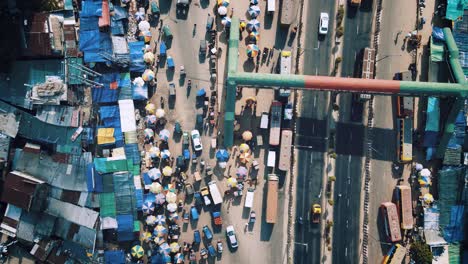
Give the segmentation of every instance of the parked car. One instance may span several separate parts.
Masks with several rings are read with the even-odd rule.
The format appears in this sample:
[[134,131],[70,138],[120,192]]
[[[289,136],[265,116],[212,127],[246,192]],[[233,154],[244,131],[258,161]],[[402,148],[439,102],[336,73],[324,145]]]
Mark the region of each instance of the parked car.
[[194,130],[190,132],[192,133],[191,134],[193,146],[195,150],[196,151],[200,151],[202,150],[202,146],[200,134],[198,130]]
[[195,230],[194,233],[194,242],[195,244],[199,244],[201,241],[201,236],[199,230]]
[[216,255],[216,251],[214,247],[212,247],[214,246],[210,244],[209,246],[208,244],[208,249],[207,247],[210,257],[215,257]]
[[235,233],[234,227],[231,225],[226,227],[226,233],[228,240],[229,243],[232,248],[237,248],[238,246],[238,242]]
[[205,237],[207,240],[211,240],[213,238],[213,234],[212,232],[206,224],[202,229]]
[[329,16],[328,13],[321,12],[320,15],[319,31],[319,35],[320,34],[324,35],[328,33],[329,20]]

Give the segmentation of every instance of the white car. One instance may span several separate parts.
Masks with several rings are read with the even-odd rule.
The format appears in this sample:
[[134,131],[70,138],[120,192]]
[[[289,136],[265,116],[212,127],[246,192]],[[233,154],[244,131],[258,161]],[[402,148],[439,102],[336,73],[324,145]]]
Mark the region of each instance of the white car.
[[228,241],[231,247],[233,248],[237,248],[238,246],[238,242],[235,234],[234,227],[231,225],[226,227],[226,234],[228,238]]
[[202,146],[200,134],[198,130],[192,130],[191,132],[192,144],[195,150],[196,151],[200,151],[202,150]]
[[320,13],[319,33],[319,34],[324,35],[328,33],[329,19],[329,15],[327,13],[321,12],[323,13]]

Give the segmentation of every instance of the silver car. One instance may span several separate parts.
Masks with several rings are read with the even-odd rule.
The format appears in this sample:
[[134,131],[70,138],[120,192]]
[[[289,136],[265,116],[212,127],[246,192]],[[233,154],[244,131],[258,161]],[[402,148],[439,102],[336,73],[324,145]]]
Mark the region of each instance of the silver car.
[[230,243],[231,248],[237,248],[238,246],[238,242],[235,233],[234,227],[231,225],[226,227],[226,234],[228,239],[229,245]]
[[323,13],[320,13],[319,33],[319,34],[324,35],[328,33],[329,19],[329,15],[327,13],[321,12]]
[[198,130],[192,130],[191,132],[192,144],[195,151],[201,151],[203,147],[202,146],[200,134]]

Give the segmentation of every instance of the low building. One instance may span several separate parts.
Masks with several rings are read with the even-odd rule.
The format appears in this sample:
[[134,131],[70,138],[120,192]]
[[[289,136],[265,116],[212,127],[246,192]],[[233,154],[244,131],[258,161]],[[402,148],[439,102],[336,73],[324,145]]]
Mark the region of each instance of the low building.
[[48,195],[49,189],[48,185],[43,181],[36,178],[29,174],[17,171],[12,171],[6,176],[1,197],[1,201],[18,207],[29,212],[39,212],[43,210],[45,206],[45,200]]

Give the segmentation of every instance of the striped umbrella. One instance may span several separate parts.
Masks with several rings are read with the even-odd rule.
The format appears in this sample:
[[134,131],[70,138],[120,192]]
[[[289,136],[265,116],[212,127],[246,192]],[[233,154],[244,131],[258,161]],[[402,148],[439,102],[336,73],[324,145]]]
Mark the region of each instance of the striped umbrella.
[[150,213],[154,212],[155,207],[153,202],[147,201],[143,203],[142,208],[143,213],[148,214],[152,214]]
[[142,75],[143,80],[147,82],[154,80],[155,76],[155,74],[152,70],[148,69],[146,69]]
[[156,236],[153,241],[157,244],[160,245],[164,243],[165,241],[166,240],[162,237],[160,237]]
[[224,17],[222,18],[221,23],[227,28],[229,28],[231,25],[231,18],[230,18],[226,16],[227,17]]
[[173,203],[169,203],[167,206],[167,210],[172,213],[176,211],[177,209],[177,204]]
[[259,52],[259,49],[257,45],[253,44],[249,44],[247,47],[247,53],[248,57],[253,58],[257,56],[258,56]]
[[160,193],[156,195],[155,198],[155,202],[156,204],[160,204],[161,205],[165,203],[165,195],[161,193]]
[[140,40],[145,42],[146,43],[150,43],[152,38],[152,35],[150,31],[141,31],[139,34],[139,38]]
[[145,19],[145,13],[141,11],[139,11],[135,13],[135,18],[137,21],[141,21]]
[[160,149],[158,147],[154,146],[153,146],[149,149],[149,153],[151,158],[155,158],[159,156],[160,154]]
[[246,176],[248,171],[246,167],[242,166],[238,167],[236,174],[238,176]]
[[174,242],[170,244],[170,248],[172,253],[175,253],[179,251],[180,249],[180,245],[176,242]]
[[162,237],[163,236],[167,235],[168,233],[168,232],[167,228],[162,225],[157,225],[154,230],[154,235]]
[[171,167],[167,166],[163,168],[163,175],[169,177],[172,175],[173,171]]
[[169,218],[171,221],[175,221],[179,220],[180,217],[179,216],[175,211],[173,214],[172,212],[169,216]]
[[237,187],[237,182],[236,178],[232,177],[230,177],[229,179],[228,177],[227,183],[227,187],[232,188]]
[[141,31],[149,31],[150,29],[150,23],[148,21],[144,20],[138,23],[138,29]]
[[250,32],[248,36],[250,41],[255,42],[253,43],[257,43],[259,39],[260,35],[258,32],[254,31],[252,32]]
[[154,225],[155,225],[156,217],[154,215],[150,215],[148,216],[147,216],[146,220],[146,224],[151,226]]
[[136,246],[132,247],[131,251],[131,255],[134,257],[139,259],[139,258],[143,257],[144,253],[144,252],[143,248],[139,245],[134,245]]
[[164,191],[167,195],[168,192],[172,192],[174,193],[176,192],[174,184],[169,184],[164,187]]
[[230,1],[228,0],[219,0],[217,1],[218,5],[219,6],[223,6],[227,7],[229,5]]
[[149,139],[154,137],[154,131],[152,129],[148,128],[144,130],[144,134],[146,139]]
[[157,119],[155,115],[149,115],[145,117],[147,125],[148,126],[155,125],[157,120]]
[[221,16],[225,16],[227,14],[227,10],[226,6],[220,6],[218,9],[218,14]]
[[150,114],[154,114],[156,109],[156,106],[154,104],[150,103],[149,103],[145,106],[145,110]]
[[145,53],[143,58],[145,62],[149,64],[153,64],[155,58],[153,53],[151,52],[147,52]]
[[152,193],[157,194],[161,193],[162,189],[162,188],[161,184],[157,182],[153,182],[149,187],[149,191]]
[[241,153],[248,152],[250,149],[249,145],[245,144],[246,143],[242,143],[239,147],[239,149]]
[[159,225],[165,225],[166,221],[166,217],[163,215],[157,215],[156,218],[156,223]]
[[248,10],[249,15],[253,18],[255,18],[259,16],[260,14],[260,8],[256,5],[252,5],[254,6],[250,6]]
[[253,19],[248,22],[246,27],[249,32],[256,31],[258,31],[260,27],[260,23],[257,19]]
[[165,149],[166,150],[161,151],[160,156],[161,154],[161,158],[165,159],[170,158],[171,154],[169,150]]
[[158,180],[161,176],[161,171],[157,168],[153,168],[149,170],[148,173],[149,178],[153,180]]
[[170,254],[171,250],[169,244],[165,243],[164,243],[160,245],[159,249],[161,254],[165,254],[166,255]]
[[257,5],[258,4],[258,0],[250,0],[250,3],[253,5]]
[[164,129],[160,131],[159,136],[161,140],[167,141],[169,139],[170,135],[170,134],[169,130],[165,129]]
[[172,192],[168,192],[166,195],[166,201],[169,203],[175,203],[177,200],[177,196],[176,194]]
[[151,240],[152,234],[149,232],[145,232],[141,234],[142,241],[143,240],[147,242],[150,240]]
[[179,264],[184,263],[184,255],[181,253],[177,253],[174,258],[174,262],[175,264]]
[[251,154],[248,152],[244,153],[241,154],[239,159],[241,163],[245,163],[244,164],[249,162],[251,157]]

